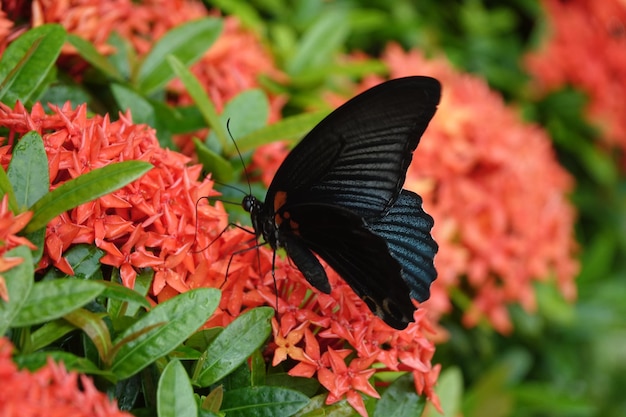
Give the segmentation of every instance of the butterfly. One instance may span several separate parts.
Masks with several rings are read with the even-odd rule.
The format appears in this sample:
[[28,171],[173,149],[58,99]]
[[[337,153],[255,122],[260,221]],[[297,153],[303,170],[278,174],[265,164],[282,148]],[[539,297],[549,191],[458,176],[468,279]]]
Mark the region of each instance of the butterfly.
[[438,248],[430,233],[434,223],[432,217],[423,211],[421,196],[402,188],[412,156],[440,101],[441,85],[436,79],[423,76],[413,76],[384,82],[356,96],[332,112],[316,126],[293,148],[275,174],[263,202],[250,194],[244,197],[241,205],[250,215],[256,236],[265,240],[275,251],[281,247],[311,285],[323,293],[330,293],[331,287],[325,270],[318,258],[322,259],[339,274],[376,315],[393,328],[403,329],[411,322],[416,308],[411,300],[425,301],[430,296],[430,286],[437,276],[433,261]]

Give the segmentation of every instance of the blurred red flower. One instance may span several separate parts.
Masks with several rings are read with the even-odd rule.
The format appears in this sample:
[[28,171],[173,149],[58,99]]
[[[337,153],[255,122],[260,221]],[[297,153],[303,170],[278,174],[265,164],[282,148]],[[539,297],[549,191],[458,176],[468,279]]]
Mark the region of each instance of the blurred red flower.
[[[131,43],[140,57],[148,53],[154,44],[171,29],[190,21],[211,15],[218,16],[220,12],[208,10],[201,1],[187,0],[146,0],[138,2],[131,0],[95,0],[76,2],[61,2],[54,0],[34,0],[30,11],[14,3],[8,6],[13,14],[22,14],[21,19],[30,21],[33,27],[48,23],[59,23],[70,33],[88,40],[103,54],[110,54],[114,49],[106,42],[114,31]],[[248,29],[244,29],[235,17],[224,17],[224,31],[213,46],[191,68],[220,112],[226,102],[242,91],[260,86],[258,80],[261,74],[281,79],[281,73],[277,70],[271,55],[262,44],[257,35]],[[86,64],[78,59],[73,48],[66,44],[60,59],[60,64],[78,78],[82,76]],[[173,80],[167,88],[168,98],[172,104],[182,105],[191,104],[191,98],[178,80]],[[194,157],[192,136],[204,137],[206,131],[174,136],[173,140],[184,154]],[[0,45],[5,44],[16,37],[24,28],[12,33],[12,22],[3,20],[0,14]],[[269,95],[270,121],[278,120],[285,100],[281,96]]]
[[119,410],[115,402],[110,400],[104,393],[98,391],[90,378],[75,372],[68,372],[62,363],[56,364],[51,358],[46,365],[36,371],[18,370],[11,358],[13,346],[7,338],[1,337],[0,342],[0,404],[2,409],[0,414],[4,417],[37,417],[41,416],[56,417],[132,417],[131,414]]
[[537,51],[526,56],[526,66],[535,78],[536,87],[540,92],[545,93],[569,84],[584,91],[589,97],[590,101],[588,107],[589,115],[593,122],[601,127],[605,141],[626,150],[626,103],[623,98],[626,94],[626,9],[626,3],[621,0],[588,1],[582,0],[561,1],[557,0],[541,0],[550,26],[545,44]]
[[[554,277],[565,298],[572,300],[576,294],[574,279],[579,267],[574,257],[576,245],[573,237],[574,209],[567,199],[567,193],[572,189],[573,180],[558,163],[547,135],[541,128],[523,122],[484,81],[474,76],[457,72],[443,59],[425,59],[418,51],[404,52],[396,45],[390,45],[383,57],[389,68],[391,78],[420,74],[434,76],[443,84],[443,96],[437,112],[422,139],[408,172],[405,187],[423,195],[425,209],[436,219],[433,233],[440,247],[435,262],[438,272],[430,300],[426,304],[430,312],[442,313],[449,310],[451,289],[459,290],[462,276],[470,290],[468,294],[472,301],[464,318],[466,325],[474,325],[485,316],[498,331],[507,332],[512,329],[506,305],[517,302],[529,311],[535,307],[533,282]],[[365,82],[363,89],[381,81],[373,77]]]

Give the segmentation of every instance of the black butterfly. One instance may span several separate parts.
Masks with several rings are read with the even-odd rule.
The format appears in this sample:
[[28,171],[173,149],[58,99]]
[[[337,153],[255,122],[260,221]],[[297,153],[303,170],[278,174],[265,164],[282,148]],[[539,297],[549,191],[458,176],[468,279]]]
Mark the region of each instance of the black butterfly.
[[267,192],[265,203],[248,194],[241,204],[250,214],[257,238],[261,236],[275,249],[282,247],[312,286],[327,294],[331,289],[326,273],[315,254],[325,260],[367,304],[372,311],[389,325],[402,330],[412,321],[415,308],[410,298],[423,301],[429,297],[429,287],[436,277],[433,259],[438,247],[430,234],[434,219],[421,209],[422,200],[417,194],[402,189],[408,167],[421,136],[435,112],[440,98],[440,83],[434,78],[415,76],[391,80],[372,88],[353,98],[327,116],[292,150],[278,170]]

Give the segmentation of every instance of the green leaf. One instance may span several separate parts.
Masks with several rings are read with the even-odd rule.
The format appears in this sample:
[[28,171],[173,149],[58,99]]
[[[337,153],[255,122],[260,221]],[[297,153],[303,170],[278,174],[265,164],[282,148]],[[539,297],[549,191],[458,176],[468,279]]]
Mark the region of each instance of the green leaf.
[[383,394],[376,405],[373,417],[385,417],[391,415],[401,417],[408,417],[421,416],[426,403],[425,397],[418,395],[415,391],[415,385],[411,374],[405,374],[394,381]]
[[309,113],[288,117],[276,123],[261,128],[253,132],[242,137],[237,138],[237,145],[242,152],[255,149],[259,146],[273,142],[280,139],[285,140],[289,140],[300,139],[322,120],[329,113],[324,111]]
[[309,71],[319,68],[333,61],[333,54],[339,51],[340,46],[344,44],[349,31],[348,19],[346,11],[338,8],[334,8],[320,15],[313,26],[309,28],[302,38],[292,59],[287,63],[286,68],[288,73],[294,76],[298,75],[306,70]]
[[256,387],[248,387],[224,392],[222,407],[220,411],[225,413],[230,417],[272,417],[291,416],[306,406],[310,399],[302,393],[282,387],[258,386]]
[[62,362],[67,369],[77,371],[81,373],[101,375],[107,375],[108,373],[99,369],[94,363],[84,358],[75,355],[69,352],[57,351],[41,351],[28,354],[15,356],[14,360],[18,367],[34,371],[46,365],[50,358],[57,362]]
[[37,132],[31,131],[23,136],[15,145],[13,151],[13,155],[7,171],[7,175],[13,187],[18,206],[23,210],[31,206],[49,191],[49,182],[48,159],[44,147],[43,141],[41,137]]
[[222,20],[215,18],[205,18],[186,23],[171,30],[160,39],[149,52],[138,71],[137,78],[138,89],[145,94],[150,94],[167,83],[175,75],[165,58],[170,55],[177,57],[185,65],[189,65],[197,61],[217,39],[222,29]]
[[206,171],[211,172],[213,178],[220,182],[227,182],[233,179],[234,173],[231,163],[220,155],[214,152],[201,141],[196,138],[193,138],[196,154],[200,162]]
[[[439,398],[443,412],[442,417],[454,417],[461,414],[461,407],[463,388],[463,377],[459,368],[455,367],[448,367],[438,378],[435,390]],[[426,407],[428,409],[432,409],[430,414],[426,413],[428,415],[435,415],[435,410],[433,405],[429,402]]]
[[194,396],[193,389],[188,376],[184,368],[181,364],[179,360],[175,359],[168,363],[160,377],[157,389],[157,413],[158,417],[196,417],[198,414],[198,408]]
[[9,298],[8,303],[0,298],[0,336],[4,335],[8,328],[13,325],[14,318],[16,317],[26,301],[34,283],[34,269],[30,249],[25,246],[19,246],[7,252],[2,256],[6,260],[13,258],[22,258],[23,260],[20,264],[2,273],[6,285]]
[[36,99],[35,93],[42,91],[43,84],[50,80],[49,73],[54,69],[54,65],[59,55],[66,36],[65,31],[61,25],[55,24],[46,24],[30,30],[11,43],[3,53],[0,62],[0,100],[9,106],[13,106],[17,100],[24,102]]
[[140,177],[153,166],[145,161],[125,161],[96,169],[67,182],[48,193],[34,204],[30,209],[35,212],[25,231],[28,233],[45,227],[50,220],[60,214],[77,206],[112,192],[128,184]]
[[[200,327],[204,324],[218,306],[221,294],[219,290],[212,288],[198,288],[176,296],[165,302],[158,305],[118,336],[115,342],[117,353],[113,359],[111,370],[118,378],[123,379],[131,376],[144,368],[157,359],[172,351]],[[125,343],[122,342],[135,334],[153,326],[151,330]]]
[[14,190],[7,174],[3,167],[0,164],[0,199],[5,195],[10,196],[8,197],[9,209],[14,213],[18,213],[19,209]]
[[101,283],[105,285],[105,289],[102,295],[108,298],[119,300],[127,302],[132,302],[137,304],[147,309],[151,308],[150,307],[150,303],[146,300],[146,298],[135,291],[122,285],[113,282],[103,281]]
[[223,150],[229,142],[229,137],[224,125],[217,114],[217,110],[213,103],[206,93],[204,88],[198,80],[184,64],[174,56],[169,56],[168,61],[174,72],[181,80],[183,84],[197,106],[207,124],[215,134]]
[[209,393],[201,403],[201,408],[210,412],[219,413],[222,404],[224,392],[223,386],[219,385]]
[[113,53],[107,57],[110,63],[123,78],[127,80],[131,78],[132,70],[132,65],[136,60],[136,53],[134,50],[132,45],[129,40],[121,36],[116,32],[112,32],[106,42],[114,48],[114,53]]
[[[89,279],[96,280],[105,284],[102,280],[102,273],[100,259],[104,256],[105,252],[93,245],[83,244],[78,244],[63,253],[63,257],[68,261],[74,272],[72,277],[85,280]],[[67,278],[71,277],[57,269],[50,269],[48,273],[43,277],[46,279]]]
[[68,42],[73,46],[74,46],[83,59],[84,59],[96,68],[106,75],[116,80],[120,81],[124,78],[122,76],[111,62],[104,56],[100,54],[92,43],[78,36],[71,34],[69,34],[67,38]]
[[153,127],[156,122],[155,111],[150,102],[143,96],[134,91],[133,90],[122,85],[113,83],[111,86],[111,91],[119,108],[125,111],[130,108],[133,118],[133,122],[139,124],[143,123]]
[[287,386],[311,397],[319,390],[320,384],[317,379],[313,378],[297,377],[291,376],[284,372],[273,372],[267,374],[265,378],[265,385],[276,386]]
[[15,327],[22,327],[45,322],[59,318],[70,312],[79,308],[91,301],[101,293],[105,287],[99,282],[74,279],[58,279],[38,282],[32,288],[26,300],[12,324]]
[[110,333],[106,324],[103,319],[103,314],[97,314],[85,309],[78,309],[63,316],[66,321],[79,328],[82,329],[92,342],[96,349],[101,360],[104,361],[108,358],[108,355],[112,348]]
[[[226,105],[223,112],[220,117],[221,122],[224,126],[230,120],[229,128],[232,135],[236,140],[240,137],[251,133],[267,125],[269,110],[269,102],[263,92],[258,89],[251,89],[242,92],[229,101]],[[230,140],[224,148],[225,154],[230,154],[234,152],[234,146]]]
[[76,327],[62,319],[57,319],[46,323],[31,334],[31,339],[29,347],[31,351],[36,351],[44,348],[55,341],[66,335],[72,331],[76,330]]
[[275,311],[268,307],[259,307],[244,313],[227,326],[213,341],[205,351],[204,360],[199,362],[192,378],[195,384],[203,387],[208,386],[220,380],[246,361],[249,356],[264,343],[271,331],[270,319]]

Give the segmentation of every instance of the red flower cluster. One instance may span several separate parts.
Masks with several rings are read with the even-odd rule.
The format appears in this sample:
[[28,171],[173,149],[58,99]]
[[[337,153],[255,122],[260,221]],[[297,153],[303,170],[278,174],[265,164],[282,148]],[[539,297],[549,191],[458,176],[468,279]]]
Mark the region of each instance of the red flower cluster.
[[[572,188],[572,179],[558,163],[551,147],[549,137],[539,127],[523,123],[517,114],[505,105],[501,97],[491,91],[485,82],[473,76],[458,73],[443,59],[426,60],[418,51],[406,53],[393,44],[385,53],[383,59],[388,65],[392,78],[416,74],[430,75],[440,80],[443,86],[443,96],[437,112],[424,135],[408,172],[405,187],[421,194],[427,211],[436,219],[433,233],[440,247],[435,262],[439,276],[433,287],[431,299],[427,303],[429,311],[444,312],[449,309],[450,290],[461,288],[459,278],[466,277],[471,304],[465,315],[466,325],[475,325],[484,315],[499,332],[509,332],[511,327],[506,305],[517,302],[530,311],[535,305],[533,281],[555,277],[565,298],[572,299],[576,293],[574,281],[578,266],[574,257],[576,244],[573,238],[574,209],[567,199],[566,193]],[[372,79],[365,88],[380,80]]]
[[41,416],[56,417],[133,417],[128,413],[120,411],[115,403],[108,399],[107,395],[98,391],[89,377],[72,372],[68,372],[62,364],[57,364],[50,359],[46,365],[35,372],[23,371],[18,370],[11,358],[12,346],[9,340],[3,337],[0,341],[0,404],[2,409],[0,414],[4,417],[37,417]]
[[538,82],[538,88],[545,92],[570,84],[583,90],[590,98],[588,110],[592,120],[601,127],[607,142],[626,150],[626,104],[623,98],[626,94],[626,32],[626,2],[619,0],[607,0],[599,1],[577,0],[564,1],[554,0],[542,0],[551,28],[547,42],[540,50],[526,57],[526,65]]
[[[50,165],[50,176],[53,188],[92,169],[122,160],[145,160],[156,166],[140,179],[114,193],[78,207],[58,217],[48,225],[42,267],[52,264],[68,273],[72,272],[62,254],[76,243],[94,244],[107,252],[100,262],[120,268],[124,285],[132,287],[139,268],[151,268],[155,273],[151,294],[159,302],[192,288],[203,286],[222,288],[223,296],[219,308],[206,326],[226,325],[243,311],[261,305],[278,306],[278,320],[274,324],[275,341],[269,353],[277,364],[289,357],[301,363],[289,373],[310,377],[316,373],[320,382],[330,390],[329,403],[345,397],[364,415],[365,410],[357,391],[373,394],[373,388],[364,382],[374,373],[368,366],[374,361],[384,364],[376,372],[387,370],[411,371],[415,377],[417,391],[425,394],[437,404],[433,388],[440,368],[430,365],[435,346],[424,337],[431,328],[422,310],[415,314],[416,321],[403,332],[395,331],[373,316],[367,307],[344,282],[331,273],[330,278],[334,289],[330,295],[314,294],[300,273],[285,261],[277,259],[274,282],[272,275],[272,253],[268,249],[250,250],[251,235],[239,229],[230,230],[222,234],[228,218],[221,205],[196,204],[201,197],[213,194],[210,181],[199,182],[200,166],[187,166],[188,157],[160,148],[151,128],[131,123],[127,115],[112,123],[107,116],[86,117],[85,106],[56,108],[53,114],[47,116],[37,104],[30,115],[19,103],[14,110],[0,105],[0,126],[7,128],[12,139],[32,130],[42,134]],[[5,167],[10,159],[9,145],[0,148],[0,161]],[[343,368],[340,362],[347,356],[346,348],[355,358]],[[242,253],[232,258],[233,253],[244,249]],[[330,373],[339,378],[334,383]]]

